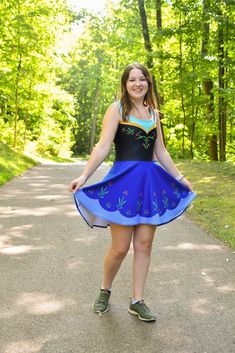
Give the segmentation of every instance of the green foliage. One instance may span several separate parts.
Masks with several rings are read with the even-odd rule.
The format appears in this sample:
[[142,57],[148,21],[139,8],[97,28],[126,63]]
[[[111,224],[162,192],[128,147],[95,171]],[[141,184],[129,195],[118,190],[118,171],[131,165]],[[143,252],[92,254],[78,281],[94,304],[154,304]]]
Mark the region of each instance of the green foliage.
[[196,161],[180,161],[176,166],[189,178],[192,183],[197,196],[189,210],[189,215],[211,233],[215,235],[220,239],[228,244],[235,249],[235,206],[234,202],[235,196],[235,165],[231,163]]
[[13,150],[6,145],[1,142],[0,143],[0,185],[2,185],[14,177],[19,175],[29,168],[33,167],[38,163],[32,159],[17,152]]
[[[71,148],[75,154],[85,154],[91,151],[94,130],[96,142],[99,137],[103,115],[110,103],[118,99],[118,90],[120,75],[127,63],[138,61],[147,64],[150,55],[153,62],[152,73],[155,77],[161,98],[161,111],[164,115],[163,124],[166,144],[172,156],[187,158],[210,158],[210,136],[215,134],[218,144],[222,128],[226,130],[227,160],[233,160],[234,123],[235,109],[234,33],[235,11],[232,0],[201,0],[161,1],[162,28],[157,28],[156,19],[156,0],[144,1],[152,50],[151,55],[145,49],[140,15],[137,0],[122,0],[114,4],[110,1],[104,13],[96,14],[83,9],[79,12],[72,12],[64,0],[41,0],[36,2],[31,0],[3,0],[0,5],[1,22],[0,32],[0,139],[19,150],[34,146],[34,150],[43,153],[55,154]],[[209,96],[205,91],[205,85],[209,80],[212,85]],[[223,112],[226,120],[225,126],[221,127],[220,119]],[[219,70],[223,70],[222,81],[218,79]],[[222,113],[218,108],[222,101]]]
[[[42,0],[37,2],[30,0],[13,0],[9,1],[3,0],[0,5],[1,22],[0,59],[1,63],[0,70],[0,111],[1,123],[0,136],[1,140],[22,151],[33,141],[38,140],[40,145],[44,135],[45,125],[55,126],[54,137],[55,145],[60,145],[61,136],[68,127],[72,127],[73,97],[58,87],[56,80],[56,73],[59,57],[57,50],[57,44],[62,40],[65,29],[69,30],[69,23],[71,19],[70,13],[63,0]],[[53,146],[54,152],[59,150],[56,146]],[[69,148],[72,143],[67,143]],[[60,55],[60,63],[62,58]]]

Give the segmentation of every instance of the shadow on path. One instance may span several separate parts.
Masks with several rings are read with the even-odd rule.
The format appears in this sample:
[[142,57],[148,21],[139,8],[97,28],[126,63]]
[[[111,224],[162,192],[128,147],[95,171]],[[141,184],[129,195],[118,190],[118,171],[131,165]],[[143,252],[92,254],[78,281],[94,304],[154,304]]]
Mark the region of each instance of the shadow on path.
[[[90,229],[81,218],[76,210],[67,188],[69,182],[79,174],[83,166],[83,162],[74,164],[64,163],[38,166],[30,170],[21,177],[16,178],[1,188],[0,207],[0,353],[84,353],[143,353],[231,353],[235,351],[234,326],[234,254],[224,245],[204,232],[184,216],[169,224],[158,228],[155,240],[150,270],[145,292],[146,303],[157,312],[158,318],[157,323],[143,323],[127,312],[131,290],[131,273],[132,249],[128,254],[114,283],[110,311],[104,315],[95,315],[91,310],[91,306],[100,284],[102,275],[103,257],[109,244],[109,231],[105,229]],[[90,182],[98,180],[106,174],[108,166],[102,165]]]

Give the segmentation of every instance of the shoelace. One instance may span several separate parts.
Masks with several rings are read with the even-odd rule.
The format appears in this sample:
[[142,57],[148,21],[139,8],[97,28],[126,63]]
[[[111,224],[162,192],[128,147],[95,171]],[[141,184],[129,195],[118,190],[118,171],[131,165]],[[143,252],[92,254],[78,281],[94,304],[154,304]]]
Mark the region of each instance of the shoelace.
[[150,312],[149,308],[148,308],[143,299],[138,302],[139,303],[143,306],[146,311]]
[[105,303],[107,299],[106,296],[109,292],[105,290],[101,290],[101,293],[99,298],[99,302],[104,303]]

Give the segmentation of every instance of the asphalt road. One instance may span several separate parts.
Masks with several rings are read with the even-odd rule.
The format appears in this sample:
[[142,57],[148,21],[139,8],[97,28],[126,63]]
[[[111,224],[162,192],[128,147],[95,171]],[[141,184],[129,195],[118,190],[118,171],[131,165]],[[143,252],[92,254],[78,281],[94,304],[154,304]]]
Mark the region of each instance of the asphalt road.
[[[0,188],[0,353],[146,353],[235,353],[235,277],[234,272],[235,254],[222,243],[204,232],[184,215],[179,219],[158,229],[155,238],[151,265],[145,292],[146,303],[156,312],[158,318],[155,323],[144,323],[127,312],[131,293],[131,278],[132,250],[127,256],[114,282],[112,294],[110,311],[103,315],[94,314],[91,310],[91,305],[98,291],[102,276],[103,258],[110,241],[108,229],[90,229],[81,218],[75,208],[72,198],[67,189],[68,182],[78,175],[83,167],[82,163],[70,164],[44,164],[36,167]],[[99,179],[106,173],[108,166],[102,165],[91,181]]]

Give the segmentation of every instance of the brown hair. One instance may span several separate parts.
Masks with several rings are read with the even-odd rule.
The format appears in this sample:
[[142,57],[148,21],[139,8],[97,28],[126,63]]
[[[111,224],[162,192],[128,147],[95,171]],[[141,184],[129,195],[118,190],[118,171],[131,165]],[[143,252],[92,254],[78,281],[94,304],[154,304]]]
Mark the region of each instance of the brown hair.
[[153,110],[157,107],[156,100],[153,90],[153,84],[151,76],[149,72],[145,66],[137,62],[135,62],[135,63],[127,65],[122,75],[121,80],[121,87],[120,102],[122,109],[121,113],[122,115],[122,120],[127,120],[130,112],[134,105],[131,100],[128,94],[126,87],[126,83],[129,77],[130,71],[133,69],[137,69],[141,70],[144,76],[148,82],[148,90],[144,98],[144,105],[148,106],[151,110]]

